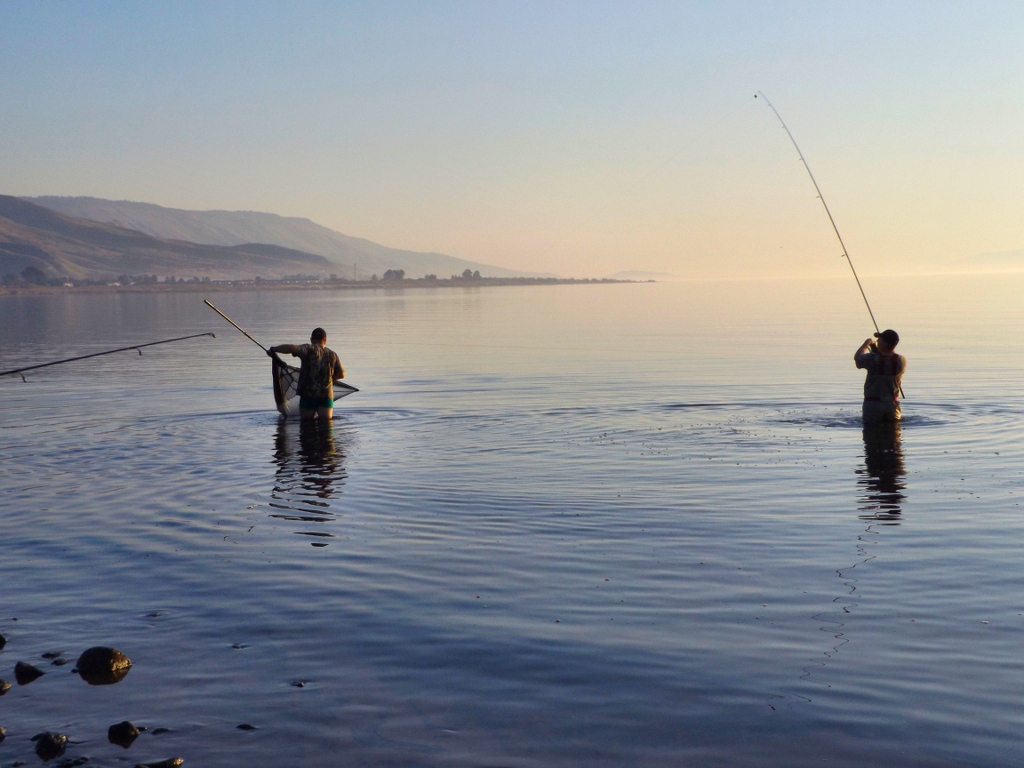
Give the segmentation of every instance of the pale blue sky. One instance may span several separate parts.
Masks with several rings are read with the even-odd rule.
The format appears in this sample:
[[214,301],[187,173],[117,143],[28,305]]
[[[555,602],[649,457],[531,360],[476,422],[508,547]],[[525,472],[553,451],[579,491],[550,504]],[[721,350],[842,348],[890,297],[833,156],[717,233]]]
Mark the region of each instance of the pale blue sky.
[[782,129],[751,94],[762,88],[785,116],[816,173],[854,256],[865,271],[923,269],[978,252],[1024,248],[1024,4],[1018,3],[354,3],[96,3],[7,2],[0,5],[0,193],[92,195],[191,208],[255,209],[300,216],[390,245],[437,251],[514,267],[593,275],[629,268],[696,274],[830,273],[838,269],[831,233]]

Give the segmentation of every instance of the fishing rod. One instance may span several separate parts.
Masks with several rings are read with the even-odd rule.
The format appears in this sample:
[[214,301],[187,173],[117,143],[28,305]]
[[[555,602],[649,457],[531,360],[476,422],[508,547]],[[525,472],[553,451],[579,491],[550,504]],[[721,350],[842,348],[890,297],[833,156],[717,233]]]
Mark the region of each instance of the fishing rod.
[[206,299],[204,303],[244,335],[250,340],[262,349],[265,353],[270,354],[269,350],[257,341],[247,332]]
[[24,376],[24,372],[65,363],[132,350],[137,350],[141,356],[143,348],[201,337],[208,336],[216,338],[214,333],[208,332],[141,344],[64,359],[1,372],[0,376],[20,374],[23,381],[27,381]]
[[777,117],[799,155],[801,161],[808,173],[826,212],[832,227],[843,250],[842,256],[847,260],[870,316],[877,335],[880,329],[869,303],[862,285],[834,219],[817,182],[806,160],[795,139],[779,113],[769,100],[762,92],[758,91],[754,98],[761,97]]
[[[829,220],[843,251],[842,255],[848,263],[875,329],[875,337],[880,336],[880,330],[862,285],[834,219],[817,182],[804,156],[791,132],[781,116],[769,99],[759,90],[754,96],[755,100],[760,96],[777,117],[799,155],[800,159],[808,174],[818,194],[818,198],[822,203]],[[897,384],[901,396],[905,397],[901,384]]]

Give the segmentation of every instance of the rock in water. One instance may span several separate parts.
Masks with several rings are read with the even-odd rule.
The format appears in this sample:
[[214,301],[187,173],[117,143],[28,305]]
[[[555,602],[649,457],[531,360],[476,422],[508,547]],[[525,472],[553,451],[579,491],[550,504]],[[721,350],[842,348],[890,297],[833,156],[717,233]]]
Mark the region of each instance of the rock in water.
[[0,635],[0,650],[2,650],[5,646],[7,642],[7,639],[2,635]]
[[6,730],[2,727],[0,727],[0,743],[2,743],[6,737]]
[[46,674],[33,665],[22,662],[17,662],[15,666],[15,676],[16,680],[19,685],[26,685]]
[[152,762],[144,764],[137,764],[134,768],[178,768],[183,765],[183,758],[179,757],[175,757],[157,762]]
[[132,665],[130,659],[119,650],[109,647],[93,647],[82,653],[77,662],[77,668],[81,678],[91,685],[107,685],[120,682],[128,673]]
[[0,696],[2,696],[8,692],[12,686],[9,681],[0,679]]
[[47,761],[63,755],[67,742],[67,737],[62,734],[56,734],[48,732],[44,732],[33,737],[32,740],[36,742],[35,752],[42,760]]
[[123,722],[110,726],[108,730],[108,741],[123,748],[127,749],[140,734],[140,730],[129,721],[123,721]]

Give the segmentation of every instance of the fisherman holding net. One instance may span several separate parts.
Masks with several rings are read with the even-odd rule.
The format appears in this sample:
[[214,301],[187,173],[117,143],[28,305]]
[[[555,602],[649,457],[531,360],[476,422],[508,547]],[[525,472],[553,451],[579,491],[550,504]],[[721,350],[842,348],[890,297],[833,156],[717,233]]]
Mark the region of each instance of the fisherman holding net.
[[286,344],[270,347],[267,353],[273,358],[277,353],[289,354],[299,358],[301,362],[298,381],[299,406],[300,418],[307,421],[316,418],[329,420],[333,417],[334,395],[334,382],[345,377],[344,369],[337,354],[326,346],[327,335],[325,330],[318,327],[313,330],[309,344],[297,345]]
[[906,358],[894,352],[900,337],[896,331],[890,329],[874,334],[875,339],[868,338],[856,352],[854,357],[857,368],[866,370],[867,374],[864,387],[863,420],[865,426],[888,423],[898,423],[901,419],[901,411],[899,399],[901,392],[901,380],[906,367]]

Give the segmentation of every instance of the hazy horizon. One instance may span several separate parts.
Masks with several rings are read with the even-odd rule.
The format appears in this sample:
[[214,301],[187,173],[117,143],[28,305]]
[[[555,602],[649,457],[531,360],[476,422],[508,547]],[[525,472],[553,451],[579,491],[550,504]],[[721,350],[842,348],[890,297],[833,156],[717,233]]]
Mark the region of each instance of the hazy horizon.
[[309,219],[332,229],[396,248],[436,252],[513,269],[596,276],[634,269],[697,278],[841,274],[848,269],[809,181],[775,116],[752,95],[762,89],[785,117],[816,175],[858,268],[866,275],[946,271],[970,256],[1024,250],[1019,211],[1024,200],[1020,92],[1024,63],[1017,43],[1024,28],[1024,8],[1013,4],[863,3],[848,7],[821,3],[615,4],[219,4],[169,8],[153,3],[43,4],[0,7],[0,94],[7,108],[0,124],[4,194],[91,196],[196,210],[254,210]]

